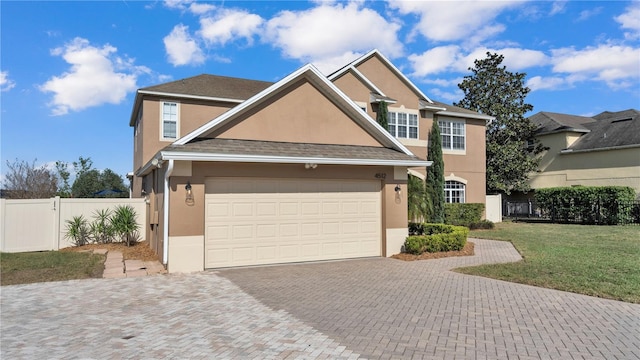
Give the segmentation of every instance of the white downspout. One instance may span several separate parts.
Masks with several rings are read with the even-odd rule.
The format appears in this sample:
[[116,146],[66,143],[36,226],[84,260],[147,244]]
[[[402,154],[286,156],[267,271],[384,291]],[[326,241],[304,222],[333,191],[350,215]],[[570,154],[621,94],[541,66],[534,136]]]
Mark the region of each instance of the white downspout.
[[163,264],[166,266],[168,262],[169,230],[169,209],[170,187],[170,177],[172,173],[174,165],[174,160],[168,160],[168,164],[167,169],[165,173],[164,180],[164,190],[163,213],[163,224],[164,222],[163,231],[164,242],[163,251]]

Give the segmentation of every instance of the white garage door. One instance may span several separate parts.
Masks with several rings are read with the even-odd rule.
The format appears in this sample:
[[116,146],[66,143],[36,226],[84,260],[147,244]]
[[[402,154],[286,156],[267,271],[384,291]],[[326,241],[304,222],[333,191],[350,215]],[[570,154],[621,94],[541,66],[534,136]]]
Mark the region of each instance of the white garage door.
[[206,181],[205,238],[205,267],[210,268],[363,257],[381,255],[381,197],[379,181],[241,178],[213,178]]

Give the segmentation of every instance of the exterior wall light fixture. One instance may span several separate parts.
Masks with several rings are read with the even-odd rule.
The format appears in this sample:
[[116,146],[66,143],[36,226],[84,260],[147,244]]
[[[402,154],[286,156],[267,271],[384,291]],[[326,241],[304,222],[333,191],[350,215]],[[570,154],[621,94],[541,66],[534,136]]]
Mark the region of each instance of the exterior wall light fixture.
[[185,187],[186,193],[186,197],[185,201],[186,205],[191,206],[193,206],[195,202],[194,199],[192,192],[192,187],[190,183],[190,181],[188,181]]
[[399,193],[401,192],[401,188],[399,184],[397,184],[394,189],[395,192]]

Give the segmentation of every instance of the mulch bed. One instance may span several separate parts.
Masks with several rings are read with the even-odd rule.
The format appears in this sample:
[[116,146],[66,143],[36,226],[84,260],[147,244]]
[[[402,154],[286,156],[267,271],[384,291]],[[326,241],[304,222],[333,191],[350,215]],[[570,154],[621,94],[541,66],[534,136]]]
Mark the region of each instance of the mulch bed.
[[90,244],[77,247],[72,247],[60,249],[60,251],[70,251],[77,252],[90,251],[94,249],[107,249],[108,251],[121,252],[125,260],[133,260],[152,261],[160,259],[149,246],[148,241],[142,241],[128,247],[122,243],[96,244]]
[[405,253],[396,254],[390,257],[392,258],[405,261],[426,260],[450,257],[465,256],[470,256],[474,255],[474,243],[467,241],[467,242],[463,249],[459,251],[454,251],[431,253],[425,253],[418,255],[409,254]]

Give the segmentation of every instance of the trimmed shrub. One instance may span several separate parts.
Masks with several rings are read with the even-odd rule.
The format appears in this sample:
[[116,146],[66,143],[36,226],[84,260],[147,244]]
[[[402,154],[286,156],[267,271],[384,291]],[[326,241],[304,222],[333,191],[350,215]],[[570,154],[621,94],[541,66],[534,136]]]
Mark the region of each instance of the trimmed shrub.
[[562,222],[577,221],[586,224],[597,224],[616,225],[630,222],[633,216],[631,207],[618,205],[633,201],[635,197],[635,192],[631,187],[613,186],[576,186],[574,187],[560,187],[540,189],[536,190],[535,199],[542,212],[550,217],[552,221]]
[[469,225],[469,229],[492,229],[496,226],[495,225],[492,221],[488,220],[485,219],[478,222],[473,223]]
[[468,228],[461,226],[455,226],[451,225],[423,223],[419,226],[415,223],[409,226],[414,225],[413,228],[417,230],[415,235],[411,235],[407,237],[404,246],[405,253],[418,254],[426,252],[432,252],[455,251],[461,250],[465,246],[469,230]]
[[480,222],[482,218],[482,212],[484,211],[485,205],[481,203],[447,203],[445,206],[445,224],[470,227],[471,224]]

